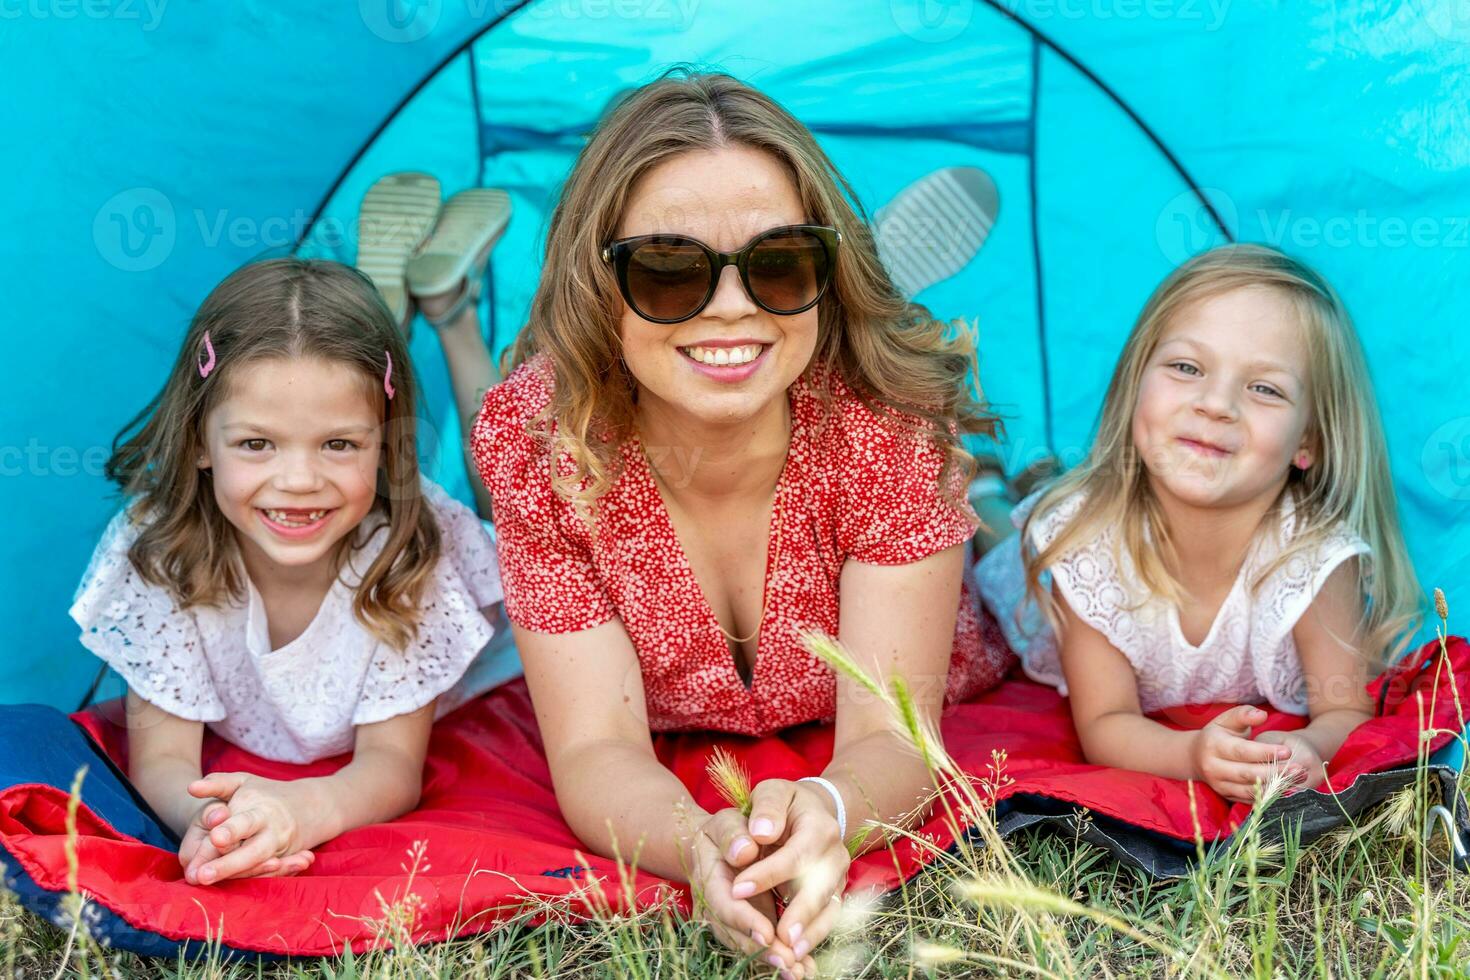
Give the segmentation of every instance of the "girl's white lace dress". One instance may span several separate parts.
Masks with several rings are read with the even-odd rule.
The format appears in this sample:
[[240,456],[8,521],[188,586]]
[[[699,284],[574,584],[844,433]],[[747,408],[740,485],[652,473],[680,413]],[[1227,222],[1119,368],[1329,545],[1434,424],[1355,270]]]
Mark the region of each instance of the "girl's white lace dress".
[[[1295,522],[1291,494],[1283,498],[1279,525],[1258,535],[1230,592],[1205,638],[1195,647],[1182,634],[1177,606],[1165,599],[1145,595],[1136,580],[1133,562],[1119,546],[1119,534],[1111,528],[1089,543],[1062,557],[1044,573],[1078,616],[1101,633],[1131,662],[1136,675],[1141,709],[1146,713],[1186,704],[1268,702],[1278,710],[1305,715],[1308,710],[1303,674],[1292,631],[1333,570],[1347,559],[1371,551],[1365,541],[1342,525],[1313,554],[1298,556],[1274,572],[1252,595],[1248,586],[1254,572],[1270,561],[1291,538]],[[982,557],[975,569],[982,600],[995,614],[1030,678],[1066,691],[1055,636],[1037,606],[1025,596],[1019,535],[1013,535]],[[1030,543],[1039,549],[1049,544],[1080,508],[1085,497],[1074,493],[1033,524]],[[1040,489],[1013,508],[1011,521],[1018,530],[1042,493]]]
[[354,552],[308,627],[288,644],[272,650],[263,601],[247,575],[248,595],[226,606],[180,609],[167,589],[146,584],[128,559],[127,551],[141,529],[124,508],[109,523],[78,589],[69,615],[82,627],[82,643],[116,670],[139,697],[178,717],[200,721],[234,744],[269,759],[300,764],[352,750],[355,727],[414,711],[438,697],[436,717],[520,671],[513,647],[507,646],[508,627],[493,624],[503,598],[493,536],[475,514],[426,478],[423,492],[441,530],[442,553],[425,596],[417,639],[401,652],[375,638],[352,614],[353,588],[384,546],[386,517],[373,512],[354,531]]

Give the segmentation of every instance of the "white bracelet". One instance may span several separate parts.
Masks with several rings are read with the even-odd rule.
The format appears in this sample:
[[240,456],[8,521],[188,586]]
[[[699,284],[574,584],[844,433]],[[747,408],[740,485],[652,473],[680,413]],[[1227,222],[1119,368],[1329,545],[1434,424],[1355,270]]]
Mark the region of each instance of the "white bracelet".
[[839,825],[840,838],[845,842],[846,838],[846,815],[844,801],[837,787],[830,781],[822,777],[803,777],[797,782],[812,782],[821,786],[830,794],[835,804],[837,821]]

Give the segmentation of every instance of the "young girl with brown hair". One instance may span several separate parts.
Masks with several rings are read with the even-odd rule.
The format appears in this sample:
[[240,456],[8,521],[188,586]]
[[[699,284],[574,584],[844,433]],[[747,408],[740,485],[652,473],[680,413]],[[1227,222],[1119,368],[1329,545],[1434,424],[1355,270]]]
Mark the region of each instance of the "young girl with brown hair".
[[[351,828],[391,819],[416,805],[431,722],[475,692],[459,682],[492,635],[501,589],[492,540],[473,513],[420,476],[415,448],[415,381],[400,334],[377,291],[363,273],[334,262],[282,258],[248,264],[217,285],[194,317],[162,392],[120,435],[106,470],[128,499],[101,539],[71,609],[85,644],[126,680],[130,778],[166,824],[182,836],[179,857],[189,881],[207,885],[230,877],[298,873],[312,862],[311,848]],[[330,776],[283,781],[238,773],[200,773],[203,728],[264,758],[298,764],[352,751],[352,761]]]

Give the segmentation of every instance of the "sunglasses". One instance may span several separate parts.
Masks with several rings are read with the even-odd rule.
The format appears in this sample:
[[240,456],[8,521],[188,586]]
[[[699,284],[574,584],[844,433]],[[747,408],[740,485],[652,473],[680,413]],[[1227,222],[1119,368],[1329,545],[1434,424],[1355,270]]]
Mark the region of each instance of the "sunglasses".
[[736,252],[720,252],[691,237],[672,234],[653,234],[614,241],[602,248],[602,258],[614,266],[619,289],[630,308],[645,320],[665,324],[680,323],[697,315],[712,299],[724,266],[734,265],[748,295],[758,307],[775,315],[794,315],[815,306],[830,283],[841,235],[835,228],[817,225],[792,225],[773,228],[761,233]]

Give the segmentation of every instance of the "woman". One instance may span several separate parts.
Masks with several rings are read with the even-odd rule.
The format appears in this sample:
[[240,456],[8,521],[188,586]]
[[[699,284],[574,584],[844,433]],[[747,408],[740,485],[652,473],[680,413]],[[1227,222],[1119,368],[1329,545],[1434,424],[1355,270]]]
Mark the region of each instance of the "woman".
[[[958,438],[994,427],[969,387],[973,343],[901,299],[877,260],[868,228],[849,203],[853,195],[806,128],[766,96],[723,74],[665,77],[632,93],[598,126],[567,180],[550,225],[544,274],[526,327],[507,357],[508,379],[488,392],[471,436],[474,459],[491,497],[509,613],[564,818],[594,852],[638,856],[639,868],[691,884],[721,942],[800,977],[814,972],[810,952],[835,925],[850,859],[846,847],[871,819],[897,823],[931,794],[929,774],[881,704],[865,697],[801,647],[800,627],[836,634],[868,673],[907,678],[923,714],[936,726],[942,706],[995,685],[1011,656],[963,582],[965,545],[977,522],[962,493],[973,464]],[[651,731],[712,730],[759,735],[819,719],[835,722],[833,761],[816,780],[759,782],[748,821],[736,808],[705,813],[652,752]],[[455,355],[475,346],[473,318],[443,336],[459,390],[473,390],[470,375],[490,376],[488,354]],[[774,893],[789,899],[778,918]]]

